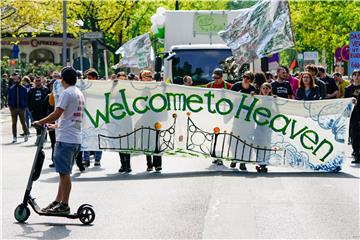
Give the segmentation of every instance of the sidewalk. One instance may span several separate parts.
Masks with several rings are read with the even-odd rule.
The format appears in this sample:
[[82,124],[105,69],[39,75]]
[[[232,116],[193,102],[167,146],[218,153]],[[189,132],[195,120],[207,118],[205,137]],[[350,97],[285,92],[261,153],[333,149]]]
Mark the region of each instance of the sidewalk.
[[4,108],[0,110],[0,123],[2,123],[6,122],[11,121],[11,117],[9,108]]

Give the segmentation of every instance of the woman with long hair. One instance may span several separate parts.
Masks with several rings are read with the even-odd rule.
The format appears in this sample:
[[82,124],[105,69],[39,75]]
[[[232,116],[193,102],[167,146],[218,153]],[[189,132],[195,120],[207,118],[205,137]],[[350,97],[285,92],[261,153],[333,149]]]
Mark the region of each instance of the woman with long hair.
[[304,101],[311,100],[319,100],[321,97],[320,93],[320,89],[315,83],[315,81],[313,77],[310,72],[302,72],[299,77],[299,87],[296,94],[297,98],[297,100],[306,100]]

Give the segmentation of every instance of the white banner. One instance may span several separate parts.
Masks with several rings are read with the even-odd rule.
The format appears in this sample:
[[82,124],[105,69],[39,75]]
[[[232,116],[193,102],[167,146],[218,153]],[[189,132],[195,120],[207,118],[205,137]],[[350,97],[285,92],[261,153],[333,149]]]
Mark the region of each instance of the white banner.
[[97,150],[129,152],[133,154],[142,153],[181,155],[188,157],[204,156],[238,161],[264,163],[272,165],[285,165],[316,170],[334,171],[339,170],[346,157],[344,151],[347,142],[348,120],[352,107],[351,99],[342,99],[305,102],[267,96],[252,96],[223,89],[214,89],[191,87],[153,82],[121,81],[117,82],[105,81],[90,81],[80,84],[86,99],[83,127],[83,150]]

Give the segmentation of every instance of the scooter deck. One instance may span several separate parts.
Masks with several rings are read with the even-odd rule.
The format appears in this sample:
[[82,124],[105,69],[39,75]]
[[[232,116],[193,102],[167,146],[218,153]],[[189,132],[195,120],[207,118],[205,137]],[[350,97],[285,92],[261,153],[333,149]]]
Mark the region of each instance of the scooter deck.
[[61,217],[65,217],[71,219],[75,219],[80,218],[80,215],[76,214],[78,213],[68,214],[50,214],[42,211],[41,209],[34,200],[33,198],[30,202],[29,200],[29,205],[32,207],[35,212],[41,216],[48,216]]

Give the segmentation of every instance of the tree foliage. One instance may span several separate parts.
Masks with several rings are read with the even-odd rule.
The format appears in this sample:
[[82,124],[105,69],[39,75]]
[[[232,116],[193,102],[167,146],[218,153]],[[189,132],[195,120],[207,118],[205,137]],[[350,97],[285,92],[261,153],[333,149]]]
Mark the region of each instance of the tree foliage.
[[[105,1],[95,0],[78,0],[76,1],[67,1],[67,32],[76,37],[81,32],[104,32],[104,39],[99,39],[97,42],[113,53],[123,44],[132,38],[149,31],[151,25],[150,18],[160,5],[170,10],[175,10],[175,0],[148,1],[144,0],[109,0]],[[300,51],[311,50],[316,50],[320,52],[325,49],[329,60],[332,59],[332,54],[336,47],[342,46],[347,43],[351,31],[360,30],[360,1],[352,0],[332,1],[328,0],[318,1],[304,1],[290,0],[291,15],[296,44],[296,50]],[[40,1],[30,0],[2,0],[0,4],[1,16],[1,28],[2,36],[8,32],[15,36],[23,36],[30,32],[34,35],[44,32],[48,32],[52,34],[62,34],[62,1],[56,0],[44,0]],[[245,1],[237,0],[204,1],[180,0],[180,10],[238,9],[250,7],[256,2],[255,0]],[[81,28],[75,23],[80,19],[85,23]]]

